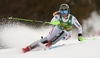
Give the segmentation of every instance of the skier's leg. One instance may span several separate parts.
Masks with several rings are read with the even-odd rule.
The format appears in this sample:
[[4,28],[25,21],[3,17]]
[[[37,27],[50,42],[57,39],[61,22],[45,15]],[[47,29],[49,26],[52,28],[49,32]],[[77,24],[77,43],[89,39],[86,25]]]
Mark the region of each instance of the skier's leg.
[[50,33],[46,36],[49,42],[50,41],[56,36],[56,35],[62,31],[63,30],[59,29],[56,25],[52,30],[51,32],[48,32]]
[[57,26],[53,28],[51,32],[49,32],[49,33],[45,38],[41,39],[36,42],[34,42],[28,47],[32,49],[29,50],[36,48],[37,47],[39,47],[39,43],[40,43],[44,44],[50,42],[48,41],[52,41],[50,40],[55,37],[61,30],[57,27]]
[[[67,39],[71,37],[71,33],[72,31],[67,32],[66,30],[62,30],[58,28],[57,26],[54,28],[54,30],[52,31],[52,34],[49,34],[47,35],[47,38],[49,42],[46,44],[46,46],[49,46],[52,45],[58,42],[58,41],[60,41],[61,39]],[[60,34],[60,35],[59,35]],[[59,35],[59,36],[58,35]]]
[[59,41],[66,35],[64,31],[60,32],[62,33],[59,33],[50,41],[53,46],[55,44]]
[[54,45],[55,44],[62,39],[65,40],[69,39],[71,36],[72,31],[69,31],[69,32],[65,30],[63,30],[63,31],[59,33],[52,39],[51,39],[49,44]]
[[66,34],[62,39],[63,40],[68,40],[70,37],[71,39],[72,31],[68,31],[64,30]]
[[35,49],[35,48],[40,46],[39,43],[40,43],[44,44],[48,42],[47,38],[46,37],[44,38],[39,40],[35,42],[34,42],[25,48],[22,48],[22,49],[24,53],[33,49]]
[[30,45],[32,49],[33,49],[39,46],[39,42],[40,43],[44,44],[48,42],[47,38],[45,36],[45,38],[38,40],[40,41],[34,42]]
[[53,37],[58,38],[54,36],[56,36],[56,35],[60,33],[62,30],[60,30],[57,26],[50,32],[49,33],[45,38],[41,39],[38,41],[34,42],[30,45],[25,48],[23,48],[25,51],[26,52],[39,46],[39,43],[43,43],[44,44],[49,42],[49,41],[53,44],[60,40],[61,39],[54,41],[56,40],[52,40],[55,38]]

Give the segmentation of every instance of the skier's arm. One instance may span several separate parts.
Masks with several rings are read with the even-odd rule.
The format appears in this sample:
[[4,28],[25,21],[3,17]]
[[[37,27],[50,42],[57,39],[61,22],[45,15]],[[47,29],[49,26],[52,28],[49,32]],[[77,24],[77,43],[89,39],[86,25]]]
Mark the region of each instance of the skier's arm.
[[73,16],[72,20],[72,24],[74,24],[78,29],[78,40],[82,42],[84,39],[82,36],[82,28],[80,24],[77,19]]
[[60,16],[59,18],[59,15],[55,15],[52,19],[51,22],[53,22],[59,20]]
[[78,29],[78,33],[81,33],[82,35],[82,28],[80,24],[75,17],[72,17],[72,24],[74,24]]

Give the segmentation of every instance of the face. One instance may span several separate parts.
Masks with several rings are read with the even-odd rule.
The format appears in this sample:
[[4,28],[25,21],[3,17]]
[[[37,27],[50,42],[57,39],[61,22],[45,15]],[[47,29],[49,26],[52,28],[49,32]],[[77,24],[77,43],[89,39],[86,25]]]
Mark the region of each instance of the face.
[[68,15],[69,14],[62,14],[62,15],[65,19]]
[[66,18],[68,14],[68,10],[60,10],[60,14],[65,18]]

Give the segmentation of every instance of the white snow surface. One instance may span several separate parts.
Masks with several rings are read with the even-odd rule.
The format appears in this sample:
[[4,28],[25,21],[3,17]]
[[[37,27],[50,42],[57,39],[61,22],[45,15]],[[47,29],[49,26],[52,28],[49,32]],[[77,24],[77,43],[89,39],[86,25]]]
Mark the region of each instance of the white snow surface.
[[[70,40],[66,41],[66,46],[60,47],[53,49],[44,51],[44,50],[37,51],[31,50],[30,52],[24,53],[22,52],[21,47],[16,48],[12,48],[0,50],[0,58],[100,58],[100,37],[96,37],[96,39],[94,40],[84,40],[84,42],[80,42],[75,39],[75,40],[68,39]],[[88,37],[87,39],[89,39]],[[61,42],[63,42],[62,40]]]

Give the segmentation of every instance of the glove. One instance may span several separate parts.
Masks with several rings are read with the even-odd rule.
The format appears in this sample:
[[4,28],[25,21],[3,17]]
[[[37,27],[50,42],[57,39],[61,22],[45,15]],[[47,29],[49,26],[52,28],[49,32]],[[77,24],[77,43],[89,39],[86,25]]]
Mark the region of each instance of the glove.
[[84,38],[83,38],[81,33],[79,33],[78,36],[78,40],[82,42],[83,42]]

